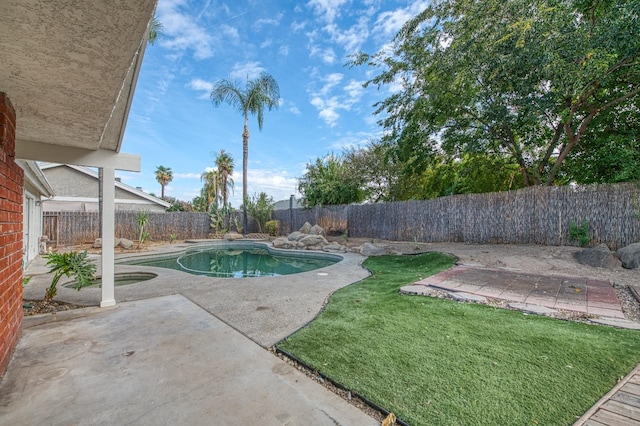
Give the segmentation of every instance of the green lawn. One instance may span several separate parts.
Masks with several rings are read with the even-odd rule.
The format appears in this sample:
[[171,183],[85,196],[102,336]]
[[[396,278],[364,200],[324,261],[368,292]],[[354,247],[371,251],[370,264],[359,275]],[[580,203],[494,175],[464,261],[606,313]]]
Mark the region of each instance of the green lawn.
[[467,304],[427,297],[399,295],[399,287],[451,267],[455,259],[439,252],[412,256],[387,256],[367,259],[364,265],[373,272],[372,277],[336,292],[321,315],[312,323],[278,345],[321,373],[394,413],[403,420],[414,425],[571,425],[640,361],[640,332],[563,321],[475,304]]

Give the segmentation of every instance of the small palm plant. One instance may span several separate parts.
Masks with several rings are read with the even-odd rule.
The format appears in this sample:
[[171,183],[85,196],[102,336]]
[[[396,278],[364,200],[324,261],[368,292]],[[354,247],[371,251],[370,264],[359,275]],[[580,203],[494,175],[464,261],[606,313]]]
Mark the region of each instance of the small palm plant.
[[56,296],[57,292],[57,285],[60,279],[63,275],[67,277],[73,276],[75,285],[72,287],[79,291],[83,287],[91,285],[95,279],[96,265],[89,258],[88,260],[86,251],[80,252],[71,251],[73,252],[59,253],[52,252],[44,256],[47,261],[46,266],[50,266],[49,273],[54,273],[51,285],[46,291],[44,300],[48,302]]

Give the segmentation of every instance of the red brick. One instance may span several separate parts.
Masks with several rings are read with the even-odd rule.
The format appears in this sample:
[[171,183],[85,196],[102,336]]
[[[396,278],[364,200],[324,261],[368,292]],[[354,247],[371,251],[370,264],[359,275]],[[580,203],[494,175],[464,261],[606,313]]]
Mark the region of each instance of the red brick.
[[5,93],[0,92],[0,314],[2,318],[0,322],[0,375],[3,373],[17,342],[22,321],[22,309],[21,305],[22,291],[22,226],[23,212],[22,212],[24,173],[14,160],[15,154],[15,136],[16,116],[15,111],[8,97]]

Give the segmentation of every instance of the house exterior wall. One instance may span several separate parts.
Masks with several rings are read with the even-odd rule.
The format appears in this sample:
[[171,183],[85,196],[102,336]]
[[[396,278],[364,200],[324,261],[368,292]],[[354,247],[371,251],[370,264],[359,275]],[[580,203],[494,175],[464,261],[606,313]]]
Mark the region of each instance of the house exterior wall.
[[15,111],[8,97],[5,93],[0,92],[0,373],[4,372],[19,338],[23,318],[22,309],[22,283],[23,275],[22,264],[23,212],[22,208],[23,198],[23,186],[24,172],[15,161],[15,134],[16,118]]
[[98,181],[86,175],[68,167],[56,167],[49,169],[43,171],[50,184],[55,190],[56,196],[63,197],[67,197],[98,198]]
[[23,223],[24,239],[24,244],[23,248],[24,254],[24,261],[28,262],[32,260],[39,254],[40,238],[43,232],[42,209],[41,198],[37,191],[29,186],[25,178],[24,185]]
[[[98,179],[67,166],[50,167],[43,171],[49,183],[55,190],[56,196],[52,199],[43,201],[43,209],[48,212],[61,211],[78,211],[85,212],[98,211]],[[167,209],[163,206],[116,186],[115,191],[115,211],[138,211],[163,212]]]

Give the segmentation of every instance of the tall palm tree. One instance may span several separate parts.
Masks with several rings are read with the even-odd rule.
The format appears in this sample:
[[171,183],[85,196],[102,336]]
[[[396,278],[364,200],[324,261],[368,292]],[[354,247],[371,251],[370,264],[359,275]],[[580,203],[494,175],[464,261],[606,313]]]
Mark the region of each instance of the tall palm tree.
[[207,211],[210,211],[212,206],[218,203],[220,190],[219,189],[219,179],[217,170],[213,170],[206,172],[202,173],[201,177],[201,181],[204,182],[204,186],[202,189],[202,194],[205,198],[207,203]]
[[217,169],[220,189],[223,206],[226,206],[228,201],[229,195],[228,189],[233,190],[234,184],[232,177],[235,165],[232,157],[222,149],[216,156],[215,163]]
[[149,45],[154,45],[157,40],[164,35],[164,29],[163,24],[159,21],[157,17],[154,17],[149,28],[148,33],[147,41]]
[[158,166],[155,172],[156,176],[156,179],[161,186],[161,198],[164,199],[165,197],[165,186],[167,185],[172,181],[173,177],[171,168],[162,166]]
[[247,225],[246,203],[248,199],[247,182],[248,147],[249,138],[248,121],[249,114],[255,115],[257,118],[259,130],[261,130],[263,125],[263,114],[266,107],[268,110],[277,109],[279,101],[279,87],[275,79],[267,73],[263,72],[256,79],[252,80],[248,79],[244,88],[233,82],[225,79],[220,80],[215,83],[210,95],[212,102],[216,107],[224,103],[229,104],[243,114],[244,122],[244,126],[242,135],[243,145],[243,233],[246,233]]

